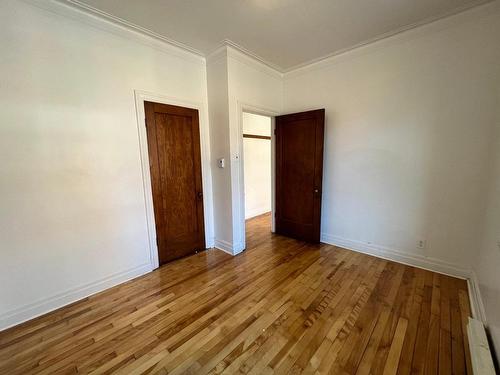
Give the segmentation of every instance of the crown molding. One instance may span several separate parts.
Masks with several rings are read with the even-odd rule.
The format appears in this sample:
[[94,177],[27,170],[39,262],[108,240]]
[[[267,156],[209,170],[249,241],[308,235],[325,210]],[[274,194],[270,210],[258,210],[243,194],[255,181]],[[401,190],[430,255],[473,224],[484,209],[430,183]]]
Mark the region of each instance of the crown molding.
[[125,27],[136,32],[138,32],[176,47],[199,56],[204,57],[204,54],[200,51],[187,45],[143,27],[98,9],[87,4],[79,0],[57,0],[57,1],[70,4],[74,7],[85,12],[95,15],[103,19]]
[[25,2],[42,9],[82,22],[99,29],[128,38],[149,46],[187,59],[205,64],[208,60],[214,61],[219,58],[222,51],[226,49],[228,57],[233,57],[269,73],[274,76],[284,78],[310,69],[329,65],[335,62],[341,57],[374,46],[378,46],[384,41],[410,37],[422,30],[428,30],[426,26],[433,26],[441,21],[448,20],[447,24],[456,24],[458,19],[462,20],[462,16],[467,16],[471,13],[489,14],[491,7],[494,13],[498,11],[500,0],[484,0],[480,2],[469,3],[452,11],[441,14],[378,36],[344,49],[339,50],[321,57],[287,68],[282,67],[269,61],[244,47],[228,39],[223,40],[221,44],[213,52],[206,54],[187,45],[103,11],[84,3],[80,0],[22,0]]
[[278,65],[270,62],[255,53],[232,41],[228,39],[223,40],[223,45],[230,47],[234,51],[248,58],[261,64],[275,72],[282,74],[284,71],[284,69]]
[[350,47],[335,51],[324,56],[306,61],[288,68],[284,68],[276,64],[269,61],[248,49],[229,39],[225,39],[215,50],[207,55],[207,59],[218,52],[226,46],[246,57],[248,61],[252,60],[261,64],[284,77],[289,74],[301,71],[335,59],[338,57],[354,52],[379,43],[386,40],[390,40],[400,36],[407,36],[408,33],[417,29],[426,29],[425,26],[433,26],[440,21],[449,20],[453,24],[457,24],[457,16],[463,15],[467,17],[471,11],[476,11],[489,14],[488,7],[496,8],[499,2],[498,0],[481,0],[483,1],[466,4],[451,11],[443,13],[439,15],[427,18],[423,20],[380,35],[362,42]]
[[331,65],[340,61],[341,59],[353,56],[353,54],[365,52],[369,49],[377,49],[390,43],[395,43],[413,38],[423,33],[445,29],[464,22],[472,18],[483,17],[500,11],[500,1],[496,0],[484,0],[480,3],[468,4],[452,11],[438,16],[428,18],[420,22],[405,26],[397,30],[383,34],[379,36],[365,41],[353,46],[332,53],[319,58],[308,61],[283,70],[283,74],[285,78],[314,69]]
[[203,53],[197,50],[178,42],[147,29],[101,11],[85,4],[77,0],[21,0],[25,3],[50,13],[56,16],[60,16],[86,25],[94,28],[120,37],[125,38],[184,59],[184,60],[197,63],[205,64],[205,58]]
[[208,64],[213,63],[218,61],[223,58],[227,58],[227,45],[223,44],[213,51],[206,56],[207,65]]
[[235,43],[228,40],[225,40],[220,46],[206,56],[207,65],[217,62],[223,58],[231,58],[237,60],[242,63],[280,80],[283,78],[283,73],[275,67],[273,67],[266,63],[259,57],[249,52]]
[[259,60],[257,60],[252,56],[241,50],[233,45],[226,45],[227,53],[228,58],[232,58],[244,64],[260,71],[274,78],[282,80],[284,74],[280,71],[265,64]]
[[222,57],[233,58],[243,63],[259,70],[276,78],[283,79],[283,74],[282,69],[266,61],[262,58],[234,42],[227,39],[213,51],[206,56],[207,62],[211,63],[214,62]]

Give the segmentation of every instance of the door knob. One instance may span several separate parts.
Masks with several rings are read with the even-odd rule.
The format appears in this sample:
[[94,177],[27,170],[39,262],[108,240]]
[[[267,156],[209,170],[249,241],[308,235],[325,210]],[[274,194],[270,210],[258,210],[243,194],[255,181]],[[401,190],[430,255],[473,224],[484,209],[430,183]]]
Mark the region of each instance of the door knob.
[[202,199],[203,197],[203,193],[202,192],[198,192],[197,195],[199,199]]

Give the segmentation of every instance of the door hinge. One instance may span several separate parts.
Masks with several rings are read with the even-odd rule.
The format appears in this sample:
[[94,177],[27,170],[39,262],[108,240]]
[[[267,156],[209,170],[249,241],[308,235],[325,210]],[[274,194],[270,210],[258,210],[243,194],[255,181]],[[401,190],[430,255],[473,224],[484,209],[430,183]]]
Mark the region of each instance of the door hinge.
[[276,135],[276,128],[274,128],[274,135]]
[[145,127],[147,127],[147,120],[145,117],[144,121],[145,123]]

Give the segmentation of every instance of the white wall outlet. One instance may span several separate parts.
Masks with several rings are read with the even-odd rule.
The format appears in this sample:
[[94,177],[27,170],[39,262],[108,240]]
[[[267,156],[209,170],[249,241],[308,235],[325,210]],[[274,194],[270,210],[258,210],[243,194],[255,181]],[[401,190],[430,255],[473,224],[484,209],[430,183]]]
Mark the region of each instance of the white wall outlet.
[[420,249],[425,249],[426,247],[426,240],[422,239],[421,239],[417,241],[417,248]]
[[225,160],[224,158],[220,158],[216,161],[218,161],[218,167],[221,168],[225,168]]

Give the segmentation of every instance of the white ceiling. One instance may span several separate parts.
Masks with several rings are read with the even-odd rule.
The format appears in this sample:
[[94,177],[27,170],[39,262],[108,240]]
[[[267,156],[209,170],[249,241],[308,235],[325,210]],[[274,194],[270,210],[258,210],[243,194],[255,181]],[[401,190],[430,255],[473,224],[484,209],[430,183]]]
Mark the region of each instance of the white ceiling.
[[482,0],[140,0],[65,0],[69,2],[84,4],[188,46],[206,55],[214,51],[225,40],[229,40],[260,57],[265,61],[283,71],[397,32],[468,8],[486,1]]

